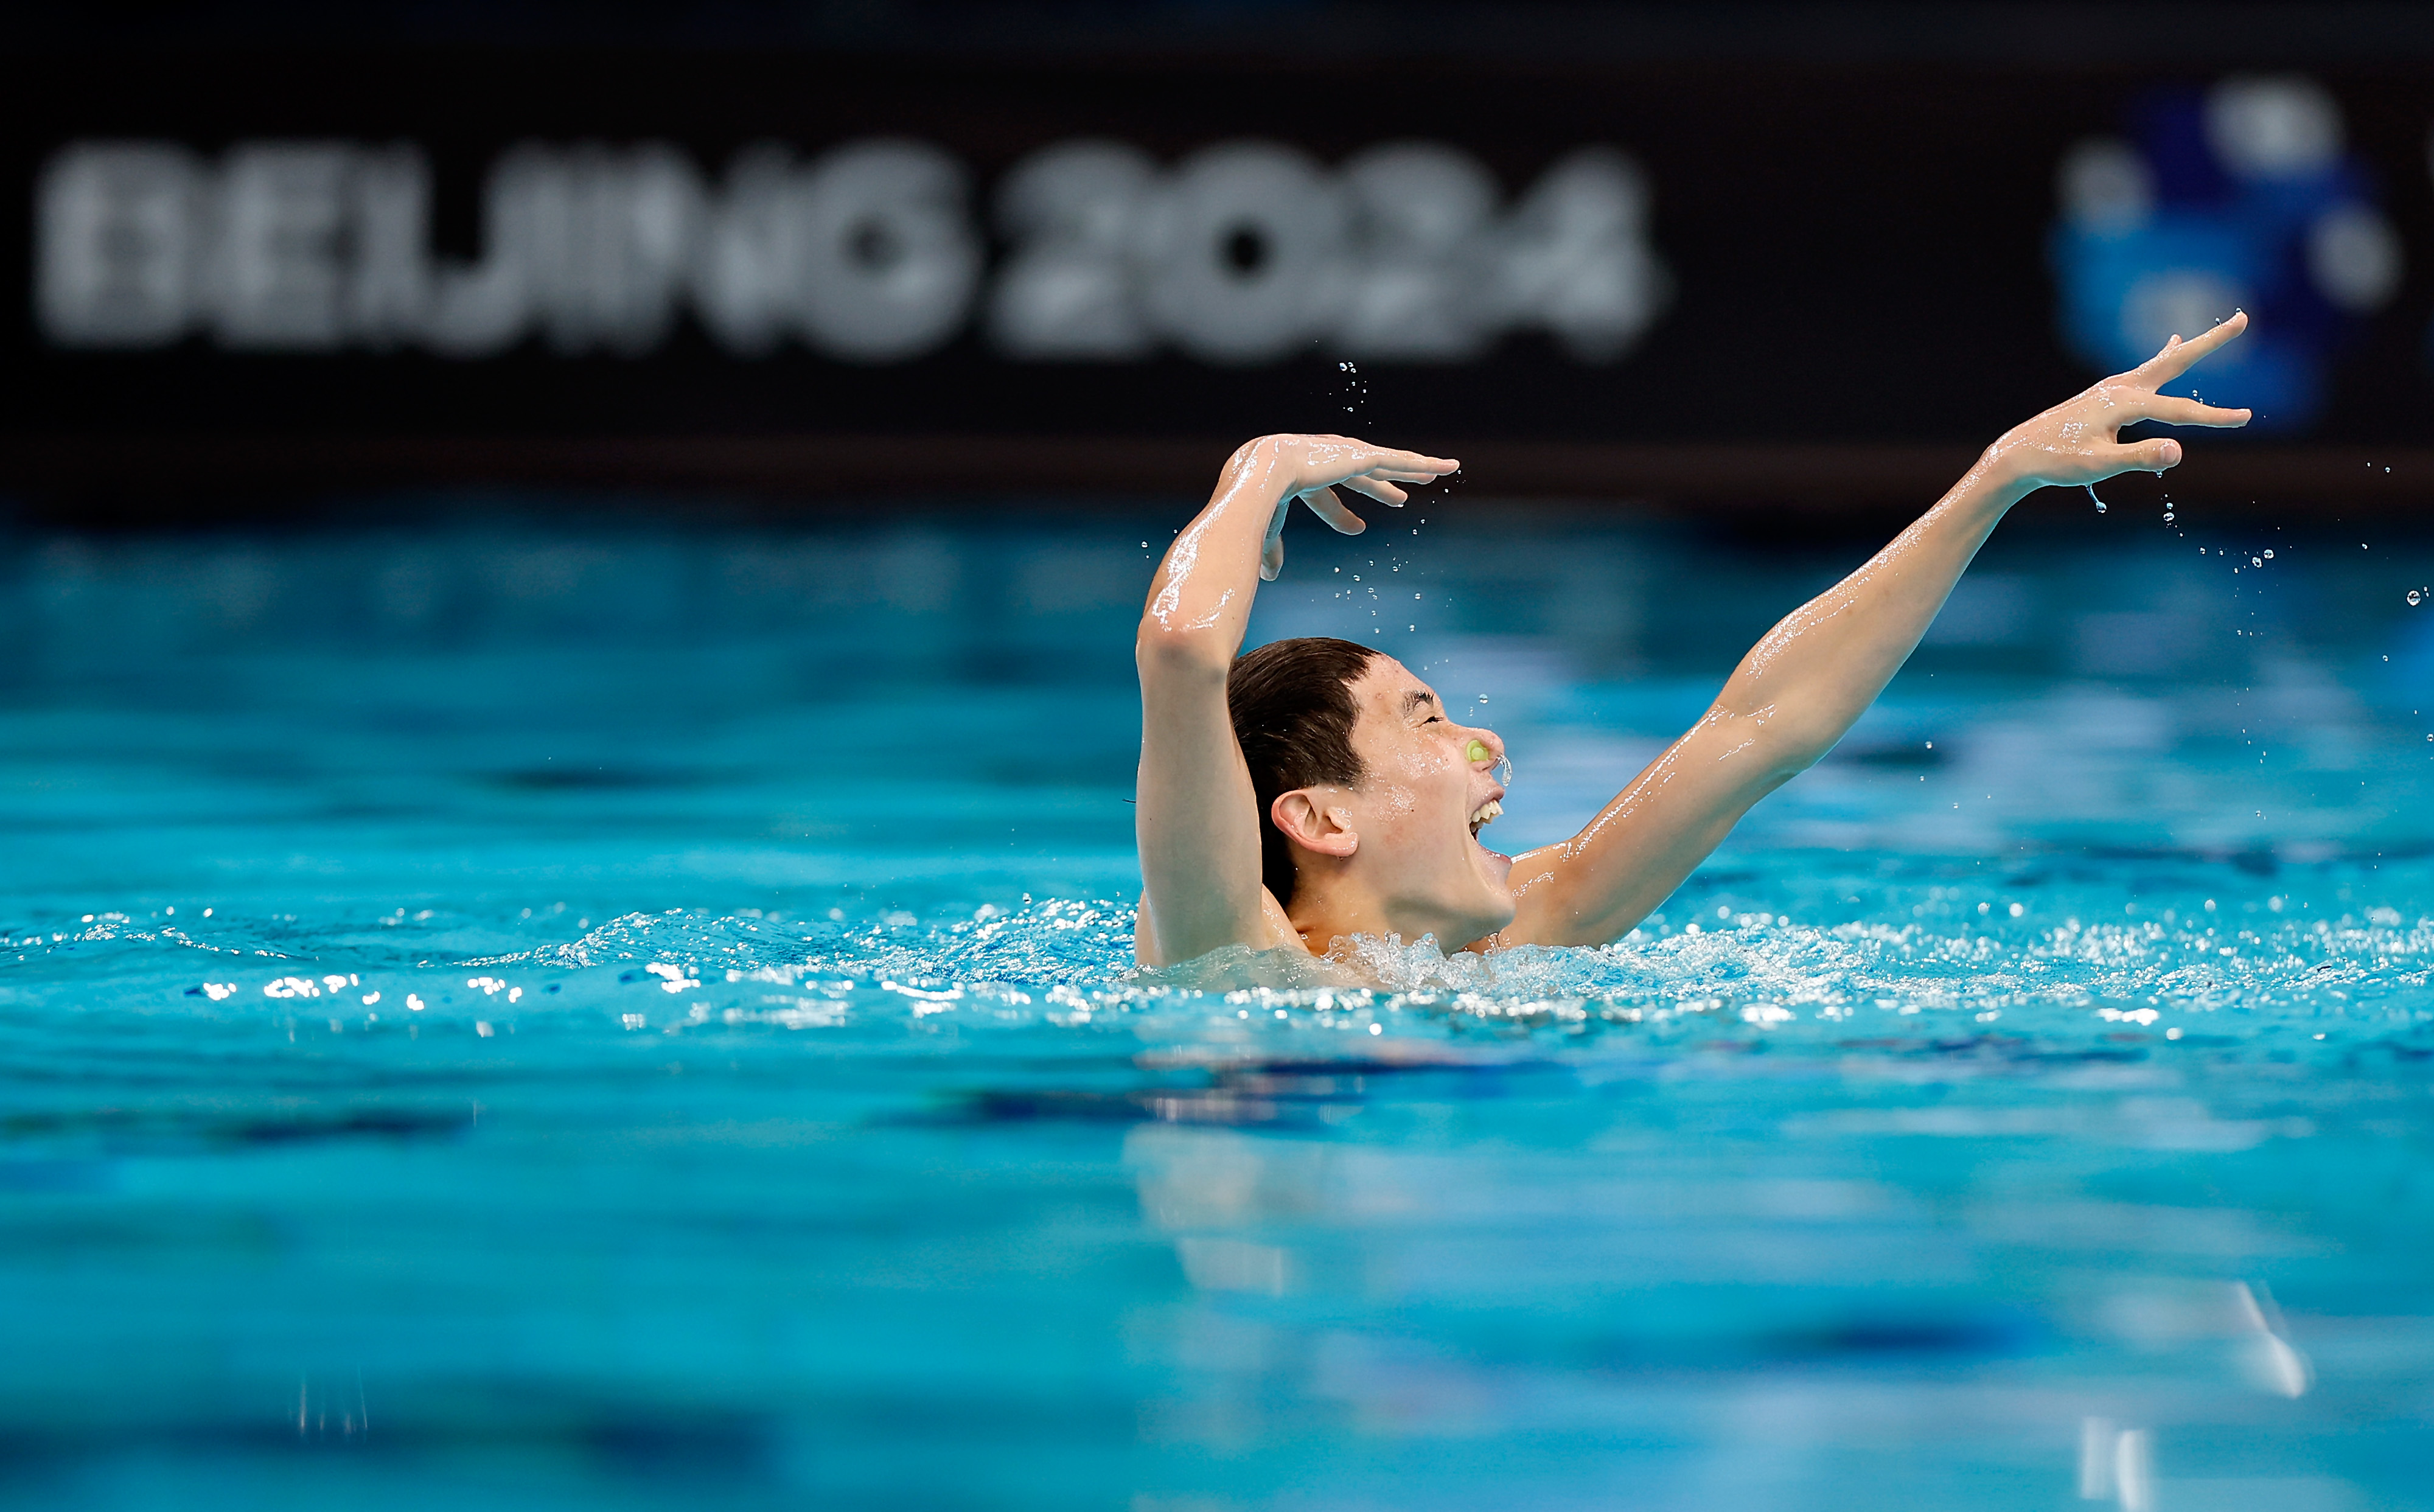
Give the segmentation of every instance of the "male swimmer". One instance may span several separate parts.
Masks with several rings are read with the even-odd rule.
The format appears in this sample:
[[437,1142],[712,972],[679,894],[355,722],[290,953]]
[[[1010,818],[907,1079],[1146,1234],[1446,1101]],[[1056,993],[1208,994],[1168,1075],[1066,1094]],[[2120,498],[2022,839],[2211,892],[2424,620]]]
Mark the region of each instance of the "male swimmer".
[[1674,890],[1754,803],[1826,755],[1902,666],[1980,547],[2012,506],[2043,486],[2089,486],[2131,470],[2162,472],[2183,459],[2177,439],[2117,440],[2119,428],[2140,421],[2220,427],[2245,425],[2251,415],[2156,391],[2247,326],[2239,314],[2190,342],[2175,336],[2152,358],[2006,432],[1931,508],[1846,579],[1782,620],[1746,654],[1708,711],[1570,839],[1509,858],[1481,845],[1478,833],[1500,814],[1502,742],[1493,731],[1453,722],[1436,694],[1392,656],[1339,639],[1287,639],[1238,657],[1257,583],[1280,570],[1282,522],[1296,499],[1343,534],[1366,528],[1333,490],[1340,486],[1394,507],[1459,463],[1334,436],[1270,436],[1246,443],[1230,456],[1209,503],[1174,542],[1152,584],[1135,648],[1144,707],[1136,830],[1145,885],[1137,926],[1137,960],[1152,967],[1184,962],[1229,945],[1293,953],[1353,969],[1355,940],[1392,937],[1482,953],[1522,944],[1601,946],[1624,935]]

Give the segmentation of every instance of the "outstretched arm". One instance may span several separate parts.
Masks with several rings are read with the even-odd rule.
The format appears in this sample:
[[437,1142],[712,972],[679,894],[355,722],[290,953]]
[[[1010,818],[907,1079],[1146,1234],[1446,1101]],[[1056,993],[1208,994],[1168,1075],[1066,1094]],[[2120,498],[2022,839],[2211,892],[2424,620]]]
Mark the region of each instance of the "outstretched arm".
[[1819,760],[1871,704],[1910,655],[1978,550],[2012,506],[2042,486],[2092,484],[2128,471],[2162,472],[2182,460],[2180,442],[2165,438],[2119,443],[2118,428],[2143,421],[2206,426],[2241,426],[2250,413],[2162,395],[2155,390],[2246,328],[2246,316],[2237,315],[2193,341],[2173,340],[2140,368],[2107,380],[2009,432],[1928,511],[1850,576],[1785,618],[1749,651],[1702,720],[1654,761],[1572,840],[1521,855],[1511,871],[1518,913],[1498,943],[1601,944],[1620,936],[1671,894],[1756,801]]
[[1145,965],[1179,962],[1228,944],[1273,945],[1262,882],[1260,821],[1252,782],[1228,716],[1226,686],[1260,579],[1274,579],[1282,565],[1281,526],[1294,500],[1301,499],[1338,531],[1354,535],[1366,528],[1332,490],[1336,484],[1396,507],[1408,497],[1397,484],[1428,482],[1454,471],[1459,464],[1335,436],[1272,436],[1243,444],[1228,460],[1210,502],[1172,544],[1152,584],[1135,647],[1143,702],[1143,734],[1137,795],[1137,835],[1145,885],[1136,952]]

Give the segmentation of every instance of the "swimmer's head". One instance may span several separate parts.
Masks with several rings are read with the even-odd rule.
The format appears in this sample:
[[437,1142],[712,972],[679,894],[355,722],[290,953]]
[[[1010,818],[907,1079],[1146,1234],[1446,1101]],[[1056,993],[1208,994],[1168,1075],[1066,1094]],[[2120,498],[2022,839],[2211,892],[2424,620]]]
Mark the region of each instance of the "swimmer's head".
[[1433,691],[1393,658],[1354,643],[1324,637],[1272,642],[1237,661],[1226,688],[1233,727],[1250,772],[1261,817],[1263,882],[1290,911],[1307,868],[1321,868],[1352,883],[1385,914],[1384,927],[1411,940],[1431,933],[1448,951],[1502,928],[1514,916],[1507,858],[1480,845],[1477,833],[1500,814],[1502,742],[1491,731],[1452,723]]

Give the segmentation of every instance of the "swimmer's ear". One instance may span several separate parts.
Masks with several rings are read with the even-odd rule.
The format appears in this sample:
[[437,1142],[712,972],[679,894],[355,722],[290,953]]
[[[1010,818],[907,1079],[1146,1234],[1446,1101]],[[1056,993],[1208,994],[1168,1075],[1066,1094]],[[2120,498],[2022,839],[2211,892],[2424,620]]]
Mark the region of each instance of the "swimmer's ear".
[[1321,854],[1348,859],[1358,851],[1359,836],[1350,826],[1348,809],[1323,806],[1319,790],[1299,789],[1280,794],[1271,805],[1270,816],[1279,831],[1296,845]]

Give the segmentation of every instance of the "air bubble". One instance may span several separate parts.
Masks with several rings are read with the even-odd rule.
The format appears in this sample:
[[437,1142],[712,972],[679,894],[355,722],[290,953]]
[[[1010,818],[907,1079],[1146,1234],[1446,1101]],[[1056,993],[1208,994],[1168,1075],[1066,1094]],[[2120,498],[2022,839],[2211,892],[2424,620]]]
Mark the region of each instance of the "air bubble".
[[2422,600],[2421,592],[2412,589],[2407,593],[2406,598],[2408,605],[2412,607],[2418,606]]
[[2270,560],[2274,558],[2274,551],[2268,549],[2263,552],[2263,559]]

